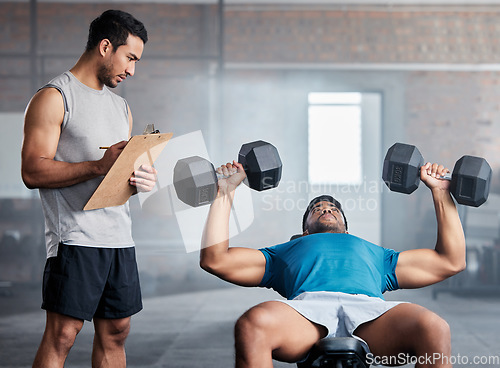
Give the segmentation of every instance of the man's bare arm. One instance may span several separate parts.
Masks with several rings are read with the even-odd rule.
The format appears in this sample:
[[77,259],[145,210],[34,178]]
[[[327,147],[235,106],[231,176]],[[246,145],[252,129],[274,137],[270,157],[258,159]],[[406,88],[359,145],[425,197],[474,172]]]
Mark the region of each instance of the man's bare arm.
[[258,286],[264,275],[266,262],[264,255],[258,250],[250,248],[237,247],[229,248],[229,220],[235,189],[241,182],[245,178],[245,174],[241,165],[234,162],[223,167],[223,174],[229,178],[219,180],[219,191],[217,197],[210,207],[209,213],[205,227],[202,242],[202,247],[200,255],[200,266],[206,271],[215,275],[224,280],[238,285],[247,286]]
[[36,93],[30,102],[25,114],[24,137],[22,152],[22,178],[26,186],[31,189],[36,188],[56,188],[70,186],[106,174],[126,144],[126,141],[117,143],[105,152],[103,158],[97,161],[88,161],[77,163],[70,163],[54,160],[60,135],[60,131],[64,115],[64,109],[63,100],[60,92],[53,88],[45,88]]
[[431,190],[438,226],[437,241],[434,249],[418,249],[405,251],[400,254],[396,270],[399,285],[403,288],[411,288],[422,287],[439,282],[462,271],[465,267],[466,258],[465,251],[465,238],[459,216],[454,202],[449,192],[449,181],[438,178],[449,171],[442,166],[427,164],[421,168],[421,179]]

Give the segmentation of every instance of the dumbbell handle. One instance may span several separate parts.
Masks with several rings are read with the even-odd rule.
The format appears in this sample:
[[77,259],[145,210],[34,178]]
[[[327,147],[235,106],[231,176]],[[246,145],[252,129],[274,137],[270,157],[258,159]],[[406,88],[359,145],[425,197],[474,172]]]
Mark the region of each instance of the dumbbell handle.
[[[217,169],[213,168],[215,169],[215,173],[218,180],[222,179],[226,179],[230,177],[233,174],[226,176],[222,173],[217,172],[218,167]],[[246,173],[245,167],[244,170]]]
[[231,176],[226,176],[223,174],[219,174],[221,173],[216,172],[216,176],[218,180],[225,179],[229,178]]
[[444,175],[436,177],[438,178],[438,179],[451,181],[452,179],[452,173],[449,172]]
[[[436,177],[438,178],[438,179],[451,181],[452,179],[452,174],[453,173],[449,172],[444,175]],[[421,168],[420,170],[420,168],[425,165],[424,161],[421,161],[420,167],[418,171],[420,175]]]

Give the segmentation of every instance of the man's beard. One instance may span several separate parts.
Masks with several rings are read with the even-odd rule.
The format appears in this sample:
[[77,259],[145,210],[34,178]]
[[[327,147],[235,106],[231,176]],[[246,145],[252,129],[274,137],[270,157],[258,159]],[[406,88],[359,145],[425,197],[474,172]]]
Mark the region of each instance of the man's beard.
[[100,82],[110,88],[114,88],[117,87],[118,83],[112,74],[112,68],[110,63],[102,65],[99,69],[97,77]]
[[308,226],[308,230],[307,228],[309,234],[320,233],[327,233],[325,232],[334,233],[345,233],[345,228],[342,224],[337,221],[333,222],[328,222],[316,221]]

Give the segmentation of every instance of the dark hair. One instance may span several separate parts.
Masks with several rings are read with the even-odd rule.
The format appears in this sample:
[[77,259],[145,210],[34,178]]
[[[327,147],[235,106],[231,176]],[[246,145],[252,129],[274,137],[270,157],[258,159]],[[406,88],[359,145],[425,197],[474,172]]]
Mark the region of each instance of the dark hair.
[[314,206],[315,205],[320,202],[325,201],[331,203],[336,207],[338,208],[341,213],[343,217],[346,232],[348,228],[348,227],[346,218],[341,206],[340,202],[339,202],[334,198],[332,196],[326,195],[321,195],[311,200],[303,216],[302,225],[302,230],[305,231],[306,229],[306,223],[309,213]]
[[93,49],[104,39],[109,39],[115,51],[120,46],[125,45],[129,34],[139,37],[145,45],[148,39],[147,32],[143,23],[136,19],[129,13],[118,10],[108,10],[92,21],[90,25],[88,39],[85,51],[89,51]]

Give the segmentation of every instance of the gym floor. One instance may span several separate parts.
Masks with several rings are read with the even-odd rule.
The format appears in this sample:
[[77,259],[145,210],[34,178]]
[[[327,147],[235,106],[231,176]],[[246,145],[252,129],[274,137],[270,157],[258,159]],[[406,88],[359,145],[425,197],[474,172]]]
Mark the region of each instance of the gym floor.
[[[224,289],[196,292],[144,299],[144,310],[133,318],[131,334],[127,341],[127,351],[128,367],[217,368],[233,366],[233,340],[232,331],[235,321],[244,311],[257,303],[279,297],[275,292],[265,289],[249,289],[237,287],[229,287]],[[453,367],[486,368],[500,366],[500,340],[497,335],[500,328],[500,318],[499,314],[500,296],[478,297],[470,298],[441,292],[436,300],[432,299],[432,288],[417,290],[403,290],[386,294],[387,300],[404,300],[420,304],[436,312],[447,320],[452,329],[453,357],[457,363]],[[16,289],[15,293],[0,296],[0,367],[30,367],[44,329],[44,312],[26,294],[39,294],[39,288]],[[66,367],[89,367],[92,342],[92,324],[86,322],[68,358]],[[295,365],[275,362],[275,367],[295,367]],[[16,311],[8,306],[17,305]],[[474,359],[479,359],[478,364],[474,364]]]

